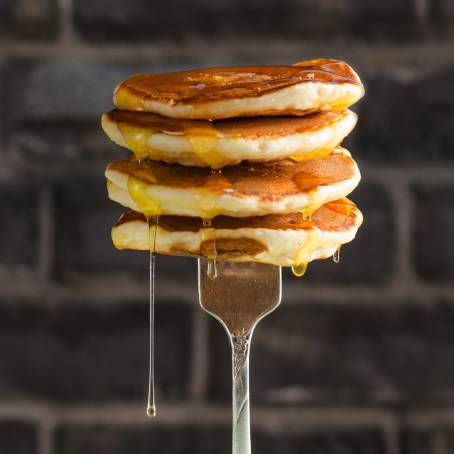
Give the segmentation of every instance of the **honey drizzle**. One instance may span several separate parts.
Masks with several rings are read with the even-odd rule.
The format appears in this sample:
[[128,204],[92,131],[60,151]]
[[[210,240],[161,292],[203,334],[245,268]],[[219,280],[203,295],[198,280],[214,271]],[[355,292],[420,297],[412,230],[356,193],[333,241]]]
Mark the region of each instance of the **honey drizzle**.
[[334,263],[338,264],[340,261],[340,256],[341,246],[338,246],[338,247],[334,253],[332,257]]
[[155,387],[155,279],[156,259],[155,255],[156,247],[156,241],[159,218],[159,214],[154,216],[148,216],[149,240],[150,251],[149,256],[149,374],[148,389],[147,412],[147,417],[156,417]]
[[316,150],[300,155],[290,155],[290,158],[294,161],[298,162],[302,162],[307,160],[318,159],[322,159],[330,155],[332,152],[335,145],[331,146],[333,147],[328,147]]
[[216,231],[212,226],[211,219],[203,219],[203,228],[201,232],[202,237],[201,244],[206,241],[211,241],[211,250],[207,251],[206,255],[207,259],[207,276],[211,279],[216,279],[218,274],[217,271],[216,260],[217,256],[216,243]]
[[198,128],[196,127],[188,128],[186,132],[188,141],[191,144],[192,150],[199,158],[204,163],[209,165],[213,169],[217,169],[224,166],[226,163],[226,159],[219,155],[215,150],[216,145],[219,139],[219,135],[212,122],[208,122],[210,128]]
[[156,267],[155,258],[157,233],[160,211],[159,203],[147,194],[147,183],[133,177],[129,176],[127,184],[129,194],[139,210],[146,216],[148,222],[149,258],[149,379],[147,409],[147,416],[152,417],[156,417],[155,390],[155,273]]
[[319,229],[313,227],[311,230],[306,231],[307,235],[305,240],[302,246],[298,250],[295,256],[293,265],[292,266],[292,271],[295,276],[300,277],[304,275],[307,270],[308,264],[311,260],[311,257],[313,249],[316,244],[319,233]]

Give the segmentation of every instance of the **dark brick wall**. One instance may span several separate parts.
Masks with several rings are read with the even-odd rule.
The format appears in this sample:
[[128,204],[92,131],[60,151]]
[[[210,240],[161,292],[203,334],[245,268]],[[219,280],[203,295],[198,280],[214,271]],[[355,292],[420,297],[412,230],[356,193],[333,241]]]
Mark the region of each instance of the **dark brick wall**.
[[147,257],[143,254],[113,250],[108,231],[121,210],[107,200],[103,172],[107,161],[127,154],[106,139],[99,128],[99,114],[110,108],[114,84],[135,72],[172,70],[192,66],[292,62],[317,56],[347,59],[359,71],[367,87],[367,97],[354,109],[361,115],[358,127],[346,142],[362,169],[363,181],[352,197],[365,213],[365,222],[354,243],[343,248],[341,264],[326,261],[313,264],[304,280],[285,273],[284,304],[257,329],[252,349],[253,448],[259,453],[356,454],[445,454],[454,450],[454,240],[454,9],[452,0],[242,0],[149,1],[141,0],[0,0],[0,357],[0,452],[15,454],[86,454],[166,451],[170,454],[230,452],[230,358],[225,332],[198,309],[193,259],[158,258],[157,305],[157,371],[158,419],[150,421],[144,415],[147,380]]

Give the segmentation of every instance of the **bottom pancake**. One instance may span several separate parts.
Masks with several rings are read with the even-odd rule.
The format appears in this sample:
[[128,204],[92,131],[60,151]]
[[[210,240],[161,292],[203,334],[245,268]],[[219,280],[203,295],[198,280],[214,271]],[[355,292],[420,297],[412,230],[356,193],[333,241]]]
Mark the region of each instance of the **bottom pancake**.
[[[283,215],[269,215],[245,218],[236,218],[224,216],[216,216],[209,227],[205,226],[200,218],[177,216],[160,216],[158,224],[155,251],[160,254],[215,258],[220,261],[241,262],[252,261],[283,266],[301,266],[313,260],[330,257],[341,245],[353,240],[362,221],[362,214],[353,202],[344,198],[325,204],[315,211],[309,219],[299,212]],[[141,214],[131,210],[123,214],[112,230],[112,239],[115,246],[120,249],[150,250],[148,220]]]

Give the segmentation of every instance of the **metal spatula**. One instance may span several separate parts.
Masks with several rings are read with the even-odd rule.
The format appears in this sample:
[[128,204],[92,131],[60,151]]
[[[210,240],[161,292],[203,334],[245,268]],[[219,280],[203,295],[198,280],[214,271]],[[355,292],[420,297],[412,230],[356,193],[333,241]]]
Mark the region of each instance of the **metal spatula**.
[[253,331],[258,322],[277,307],[281,300],[281,267],[250,262],[241,264],[217,262],[217,278],[213,279],[208,276],[208,264],[206,259],[199,259],[198,269],[199,299],[202,308],[220,322],[228,333],[232,349],[233,410],[233,425],[232,454],[247,454],[251,453],[250,434],[249,391],[249,352],[251,339]]

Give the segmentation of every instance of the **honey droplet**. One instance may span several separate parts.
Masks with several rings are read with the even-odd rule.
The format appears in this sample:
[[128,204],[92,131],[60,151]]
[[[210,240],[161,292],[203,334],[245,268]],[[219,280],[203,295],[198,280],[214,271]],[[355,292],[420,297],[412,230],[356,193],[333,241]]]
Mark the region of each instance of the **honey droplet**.
[[129,175],[127,185],[128,191],[130,196],[136,205],[138,210],[143,213],[147,217],[160,215],[160,207],[158,202],[151,196],[147,193],[148,184],[136,178]]
[[140,162],[149,157],[153,159],[159,159],[159,154],[155,150],[151,150],[148,144],[148,140],[156,132],[151,129],[146,129],[142,126],[132,125],[134,124],[118,122],[118,127],[128,148],[133,152],[137,160]]
[[340,245],[334,253],[332,257],[333,258],[333,262],[337,264],[338,263],[340,262],[340,253],[341,247]]
[[216,261],[215,257],[214,259],[208,259],[207,264],[207,275],[209,279],[216,279],[218,275]]
[[307,271],[308,263],[306,262],[302,262],[298,264],[292,266],[292,271],[294,275],[298,277],[302,277],[306,272]]
[[301,247],[297,251],[293,263],[292,270],[294,275],[299,277],[304,275],[307,269],[308,264],[312,258],[312,253],[319,243],[318,240],[320,236],[320,230],[316,228],[312,228],[306,232],[306,237]]
[[209,246],[209,250],[205,253],[207,260],[207,275],[209,279],[214,279],[218,276],[217,272],[216,259],[217,255],[216,244],[216,230],[212,227],[212,223],[211,219],[202,219],[203,228],[201,232],[201,244],[207,242]]
[[153,405],[147,407],[147,416],[150,417],[156,417],[157,412],[156,411],[156,407]]
[[209,123],[210,127],[208,128],[202,128],[198,129],[195,127],[187,129],[187,138],[192,147],[192,151],[206,164],[208,164],[211,168],[216,169],[223,167],[226,163],[226,159],[218,154],[215,149],[217,143],[219,139],[217,131],[210,121]]

